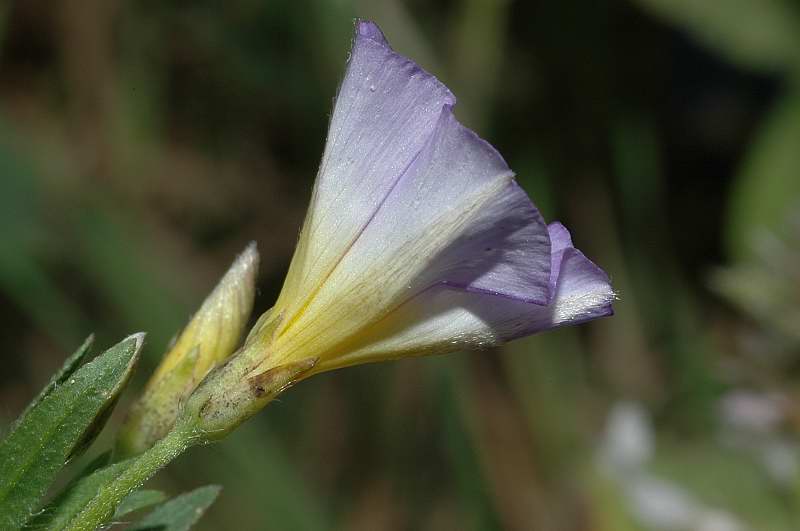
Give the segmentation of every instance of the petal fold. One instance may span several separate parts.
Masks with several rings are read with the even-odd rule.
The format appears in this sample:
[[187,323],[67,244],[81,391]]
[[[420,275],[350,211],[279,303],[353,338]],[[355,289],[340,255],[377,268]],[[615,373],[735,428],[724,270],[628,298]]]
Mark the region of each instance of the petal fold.
[[551,266],[549,233],[541,216],[527,195],[516,182],[510,181],[496,199],[485,205],[463,233],[429,267],[426,285],[438,283],[471,292],[490,294],[530,303],[547,304],[551,298],[550,273]]
[[553,223],[548,228],[559,262],[554,269],[556,290],[549,304],[541,305],[494,295],[477,293],[445,286],[435,286],[410,300],[371,328],[368,333],[349,345],[347,353],[335,359],[325,360],[319,370],[324,370],[368,362],[418,355],[439,354],[461,349],[474,349],[495,346],[517,338],[562,326],[576,324],[614,314],[611,304],[615,298],[607,274],[572,246],[568,231],[561,224]]

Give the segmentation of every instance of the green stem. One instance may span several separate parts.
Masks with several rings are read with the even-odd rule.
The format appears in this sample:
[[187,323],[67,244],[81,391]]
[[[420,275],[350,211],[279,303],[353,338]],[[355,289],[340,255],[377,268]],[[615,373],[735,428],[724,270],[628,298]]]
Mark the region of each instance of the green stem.
[[198,443],[200,439],[191,427],[178,425],[168,434],[151,448],[133,460],[130,465],[123,470],[117,478],[100,488],[97,493],[70,522],[54,531],[84,531],[96,529],[106,523],[112,517],[117,506],[128,494],[139,487],[159,470],[177,457],[190,447]]

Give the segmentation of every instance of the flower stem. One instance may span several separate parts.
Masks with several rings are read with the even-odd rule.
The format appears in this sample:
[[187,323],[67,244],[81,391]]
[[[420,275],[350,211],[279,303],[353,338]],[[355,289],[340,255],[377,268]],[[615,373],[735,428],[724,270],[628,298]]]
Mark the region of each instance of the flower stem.
[[59,529],[59,531],[83,531],[96,529],[106,523],[112,517],[117,506],[127,495],[140,486],[162,468],[200,440],[195,431],[190,426],[178,424],[174,429],[151,448],[132,460],[130,465],[123,470],[116,478],[100,488],[97,493],[71,521]]

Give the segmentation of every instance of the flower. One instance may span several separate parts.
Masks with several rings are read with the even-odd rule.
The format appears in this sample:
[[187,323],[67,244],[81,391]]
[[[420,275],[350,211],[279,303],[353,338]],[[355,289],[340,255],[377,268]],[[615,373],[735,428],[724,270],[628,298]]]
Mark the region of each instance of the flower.
[[[440,81],[392,49],[375,23],[358,20],[347,71],[338,94],[309,210],[283,289],[274,307],[254,327],[239,354],[198,389],[209,429],[225,432],[230,420],[250,415],[273,396],[273,390],[315,373],[356,364],[410,356],[487,347],[558,326],[574,324],[611,314],[614,294],[606,274],[573,246],[568,230],[559,223],[546,224],[497,150],[454,118],[455,97]],[[240,414],[223,410],[222,404],[241,404]]]
[[142,395],[133,405],[120,433],[118,451],[125,455],[140,453],[151,446],[172,428],[182,404],[209,372],[238,348],[252,310],[259,257],[255,244],[251,243],[237,258],[186,326],[175,340],[147,384]]

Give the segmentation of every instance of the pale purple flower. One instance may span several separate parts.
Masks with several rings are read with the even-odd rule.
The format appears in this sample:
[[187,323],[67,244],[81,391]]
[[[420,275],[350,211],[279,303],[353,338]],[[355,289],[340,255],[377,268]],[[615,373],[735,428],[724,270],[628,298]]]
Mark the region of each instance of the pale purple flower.
[[250,337],[268,342],[270,355],[259,368],[311,358],[319,360],[313,372],[354,364],[404,356],[486,347],[563,325],[575,324],[611,314],[614,295],[606,274],[573,246],[568,230],[558,222],[547,226],[535,206],[513,179],[513,173],[497,151],[454,117],[455,96],[440,81],[391,48],[379,28],[373,23],[359,20],[346,73],[331,118],[329,133],[307,217],[283,290],[274,308],[260,320]]
[[358,21],[349,63],[331,119],[329,134],[305,223],[283,289],[274,307],[259,318],[239,352],[202,382],[187,402],[183,415],[206,439],[221,438],[290,385],[316,373],[350,365],[411,356],[487,347],[548,329],[611,315],[614,296],[607,275],[573,246],[568,232],[559,222],[546,225],[537,209],[513,179],[513,173],[496,150],[453,117],[455,98],[443,84],[408,59],[394,52],[375,23]]

